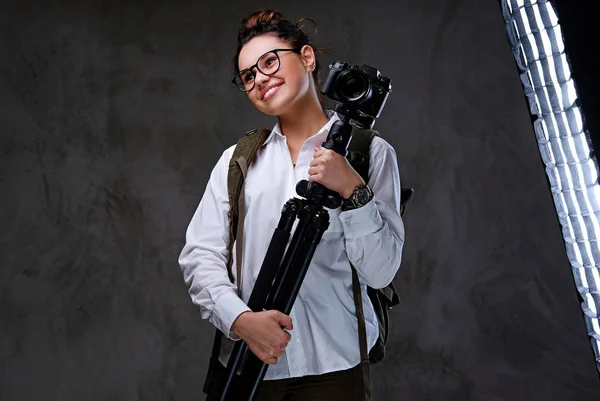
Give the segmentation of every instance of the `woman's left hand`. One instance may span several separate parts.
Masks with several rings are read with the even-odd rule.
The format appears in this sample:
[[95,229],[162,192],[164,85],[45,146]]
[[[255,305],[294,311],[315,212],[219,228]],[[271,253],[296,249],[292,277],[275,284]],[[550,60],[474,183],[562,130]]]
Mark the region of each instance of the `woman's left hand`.
[[314,147],[315,152],[308,171],[309,177],[309,181],[319,183],[331,190],[339,193],[344,199],[348,199],[357,187],[365,184],[363,179],[352,167],[345,156],[339,154],[332,150],[318,147]]

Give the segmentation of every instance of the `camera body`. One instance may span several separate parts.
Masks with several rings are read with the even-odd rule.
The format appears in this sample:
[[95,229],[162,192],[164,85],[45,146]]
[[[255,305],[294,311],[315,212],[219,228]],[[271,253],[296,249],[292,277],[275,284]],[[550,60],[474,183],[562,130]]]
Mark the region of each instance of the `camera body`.
[[379,116],[391,91],[391,80],[383,75],[376,69],[367,65],[360,66],[346,62],[336,61],[331,67],[328,75],[322,86],[321,93],[325,96],[340,103],[335,111],[346,115],[354,121],[359,127],[369,129],[374,125],[375,121]]

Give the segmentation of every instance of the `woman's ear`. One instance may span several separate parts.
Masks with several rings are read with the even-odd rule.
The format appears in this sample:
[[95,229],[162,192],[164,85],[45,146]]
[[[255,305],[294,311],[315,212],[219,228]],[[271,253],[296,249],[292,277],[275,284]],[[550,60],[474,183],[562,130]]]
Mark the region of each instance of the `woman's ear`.
[[314,50],[312,46],[308,45],[304,45],[300,51],[300,55],[305,68],[308,73],[314,71],[316,64],[316,58]]

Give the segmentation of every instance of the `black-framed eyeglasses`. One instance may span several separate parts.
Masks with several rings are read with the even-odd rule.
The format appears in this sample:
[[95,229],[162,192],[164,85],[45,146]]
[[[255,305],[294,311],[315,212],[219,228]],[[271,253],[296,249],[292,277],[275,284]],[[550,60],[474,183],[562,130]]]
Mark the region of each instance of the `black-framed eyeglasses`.
[[274,49],[265,53],[258,59],[257,63],[250,67],[240,71],[233,77],[232,81],[242,92],[249,92],[255,87],[255,74],[254,70],[255,68],[263,74],[268,76],[275,74],[279,69],[281,64],[278,52],[289,51],[296,52],[299,50],[295,48],[281,48],[279,49]]

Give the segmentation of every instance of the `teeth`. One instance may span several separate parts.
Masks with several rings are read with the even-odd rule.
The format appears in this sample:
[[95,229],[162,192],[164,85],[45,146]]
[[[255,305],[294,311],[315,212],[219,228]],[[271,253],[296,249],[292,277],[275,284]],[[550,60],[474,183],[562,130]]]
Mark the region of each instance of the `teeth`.
[[272,88],[267,91],[263,97],[263,99],[268,97],[280,86],[276,86]]

